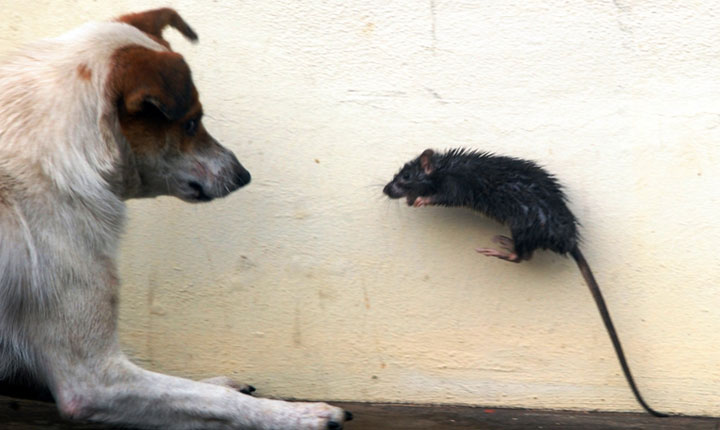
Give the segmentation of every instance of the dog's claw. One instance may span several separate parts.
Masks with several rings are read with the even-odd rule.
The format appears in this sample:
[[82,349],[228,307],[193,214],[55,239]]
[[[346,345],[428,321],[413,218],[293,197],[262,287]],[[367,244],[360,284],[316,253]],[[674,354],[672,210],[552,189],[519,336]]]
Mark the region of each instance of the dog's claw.
[[253,385],[238,382],[231,378],[226,376],[219,376],[201,380],[200,382],[227,387],[240,393],[247,395],[253,395],[251,394],[257,390]]
[[[343,425],[335,421],[330,421],[327,426],[327,430],[342,430],[343,426]],[[344,411],[344,421],[350,421],[354,418],[352,413],[348,411]]]

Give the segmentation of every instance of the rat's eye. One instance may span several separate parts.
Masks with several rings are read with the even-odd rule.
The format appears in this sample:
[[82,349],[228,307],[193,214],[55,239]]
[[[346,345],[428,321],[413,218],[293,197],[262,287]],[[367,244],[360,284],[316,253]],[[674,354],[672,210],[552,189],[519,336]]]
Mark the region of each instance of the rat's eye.
[[410,180],[410,173],[406,172],[402,174],[401,177],[402,180],[406,181]]
[[191,120],[186,121],[183,126],[185,133],[189,135],[190,136],[194,136],[197,130],[197,126],[198,122],[194,119],[189,119]]

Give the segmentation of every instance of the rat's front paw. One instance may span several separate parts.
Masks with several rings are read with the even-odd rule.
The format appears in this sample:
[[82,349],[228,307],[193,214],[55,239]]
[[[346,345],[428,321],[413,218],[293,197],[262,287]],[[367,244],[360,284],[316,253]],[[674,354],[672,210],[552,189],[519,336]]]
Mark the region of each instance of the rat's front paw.
[[430,206],[432,205],[432,201],[431,197],[417,197],[413,203],[413,206],[416,207]]

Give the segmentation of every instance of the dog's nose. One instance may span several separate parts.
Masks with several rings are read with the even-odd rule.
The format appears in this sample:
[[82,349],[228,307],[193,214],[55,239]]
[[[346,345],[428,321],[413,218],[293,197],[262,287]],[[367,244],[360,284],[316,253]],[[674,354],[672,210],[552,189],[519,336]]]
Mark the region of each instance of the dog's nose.
[[239,165],[235,173],[235,183],[237,187],[241,187],[250,183],[251,179],[251,174],[241,165]]

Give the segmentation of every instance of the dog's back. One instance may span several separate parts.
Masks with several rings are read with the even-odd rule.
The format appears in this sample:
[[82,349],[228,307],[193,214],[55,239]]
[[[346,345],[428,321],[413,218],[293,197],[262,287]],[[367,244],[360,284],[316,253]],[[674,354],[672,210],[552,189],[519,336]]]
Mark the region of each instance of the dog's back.
[[124,212],[124,203],[107,187],[120,156],[116,142],[117,128],[109,117],[103,118],[107,105],[105,86],[113,52],[123,45],[138,45],[159,50],[166,49],[132,26],[120,23],[90,23],[57,38],[30,44],[0,62],[0,245],[0,377],[9,373],[19,363],[35,372],[40,370],[32,341],[34,314],[52,309],[59,296],[54,290],[73,283],[73,278],[89,278],[83,260],[95,258],[101,253],[113,259]]

